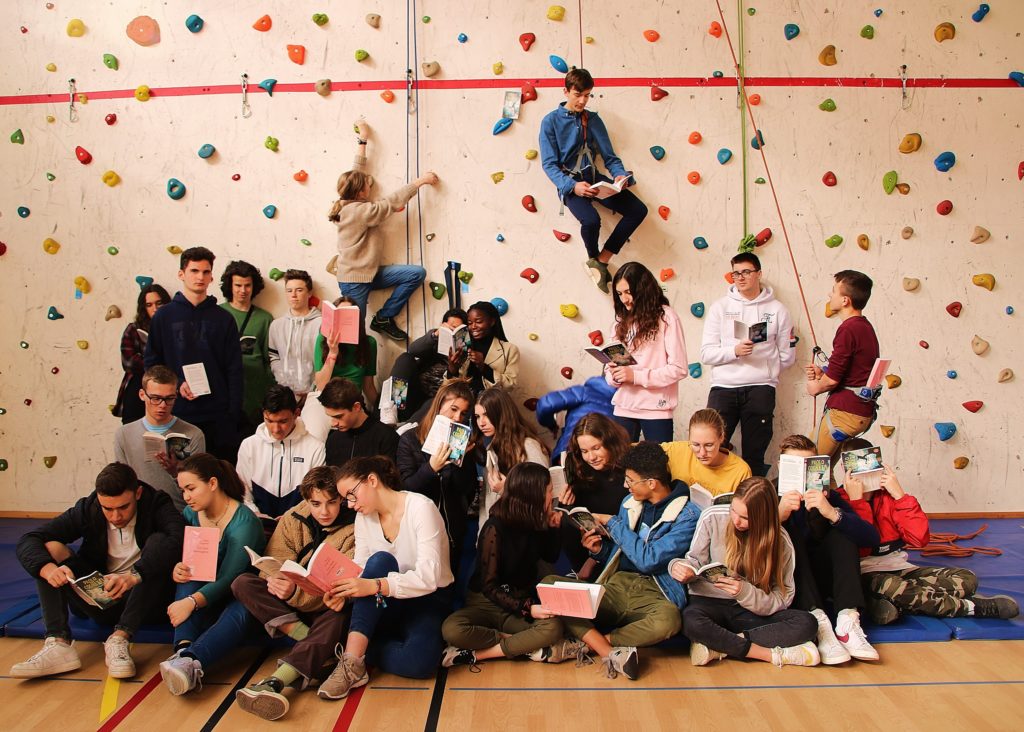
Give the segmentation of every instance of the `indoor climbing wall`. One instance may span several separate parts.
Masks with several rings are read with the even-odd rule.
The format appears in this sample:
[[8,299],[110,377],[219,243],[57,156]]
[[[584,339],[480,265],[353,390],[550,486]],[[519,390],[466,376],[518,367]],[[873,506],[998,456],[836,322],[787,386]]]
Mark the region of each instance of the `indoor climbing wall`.
[[[1024,264],[1011,254],[1024,227],[1021,56],[1024,7],[1018,2],[880,3],[723,3],[723,16],[714,0],[550,3],[351,2],[206,4],[16,2],[0,32],[4,188],[0,192],[0,323],[0,510],[58,510],[90,490],[97,469],[111,459],[116,419],[107,412],[120,382],[119,339],[148,277],[175,291],[179,249],[204,244],[217,253],[216,278],[232,258],[257,264],[268,282],[257,303],[278,315],[287,309],[277,273],[294,266],[312,272],[318,297],[334,298],[337,287],[323,267],[334,252],[336,232],[326,218],[338,173],[348,169],[356,147],[351,122],[362,116],[372,125],[371,167],[383,191],[433,169],[443,181],[386,223],[390,260],[424,262],[430,282],[441,283],[449,260],[462,264],[462,303],[500,298],[506,303],[505,330],[521,350],[520,404],[598,373],[597,363],[582,351],[598,333],[611,340],[611,302],[587,278],[578,224],[561,206],[536,157],[539,120],[562,99],[560,66],[583,65],[599,79],[593,101],[651,213],[618,260],[639,259],[658,275],[684,324],[692,376],[681,384],[676,436],[709,390],[709,370],[698,365],[703,309],[725,294],[728,260],[746,239],[762,259],[766,279],[794,316],[799,365],[809,361],[815,340],[828,352],[838,320],[824,311],[834,271],[862,269],[877,283],[868,310],[892,366],[878,421],[870,433],[929,511],[1022,510],[1020,451],[1010,433],[1011,417],[1023,408],[1017,304]],[[794,366],[780,385],[775,435],[812,429],[815,402],[803,394],[803,370]],[[409,330],[416,336],[435,324],[448,302],[426,289],[412,301]],[[518,119],[502,121],[509,91],[521,99]],[[749,111],[739,91],[732,52],[742,61]],[[380,354],[383,374],[399,350],[389,342]]]

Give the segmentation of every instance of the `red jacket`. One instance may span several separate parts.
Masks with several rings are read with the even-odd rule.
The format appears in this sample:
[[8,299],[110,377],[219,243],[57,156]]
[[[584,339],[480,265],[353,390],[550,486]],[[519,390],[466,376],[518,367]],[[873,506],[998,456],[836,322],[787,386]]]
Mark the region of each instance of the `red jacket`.
[[[843,487],[839,487],[837,492],[846,499],[861,518],[870,523],[878,530],[882,545],[900,539],[906,547],[923,547],[929,543],[930,536],[928,519],[916,498],[906,493],[899,499],[895,499],[883,489],[866,494],[866,498],[855,500],[850,499]],[[871,555],[871,549],[861,549],[861,556]]]

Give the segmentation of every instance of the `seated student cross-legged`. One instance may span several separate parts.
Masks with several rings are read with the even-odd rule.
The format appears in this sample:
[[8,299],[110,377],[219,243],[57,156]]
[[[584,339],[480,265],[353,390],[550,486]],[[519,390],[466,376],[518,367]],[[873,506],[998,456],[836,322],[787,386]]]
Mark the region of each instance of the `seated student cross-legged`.
[[449,645],[442,660],[442,666],[471,665],[487,659],[527,656],[532,660],[556,663],[576,655],[584,644],[563,639],[562,621],[540,605],[536,591],[539,562],[553,563],[559,556],[559,539],[552,510],[550,475],[547,469],[533,463],[519,463],[509,472],[502,493],[480,533],[476,571],[470,581],[466,606],[449,616],[442,627],[442,634]]
[[453,583],[444,524],[436,506],[425,496],[400,490],[400,477],[393,462],[381,456],[351,460],[341,470],[337,489],[355,511],[356,563],[363,567],[362,577],[336,580],[324,601],[330,609],[339,609],[346,600],[352,605],[351,625],[337,666],[318,690],[319,697],[334,700],[346,697],[351,690],[368,683],[367,665],[407,678],[428,678],[435,672],[443,647],[441,625],[451,608],[451,587]]
[[690,418],[688,441],[678,441],[662,443],[663,448],[669,457],[669,467],[673,479],[682,481],[691,486],[692,499],[704,508],[708,503],[706,495],[703,501],[696,495],[699,491],[698,486],[713,497],[733,492],[743,479],[751,477],[751,470],[743,460],[725,448],[725,422],[715,409],[705,408],[694,413]]
[[[729,656],[770,662],[776,665],[816,665],[821,661],[814,640],[817,630],[816,618],[806,611],[787,609],[794,598],[794,558],[791,542],[779,523],[776,490],[768,480],[757,477],[744,480],[737,488],[730,504],[710,506],[701,514],[691,547],[683,558],[673,560],[670,568],[671,576],[688,587],[690,601],[683,613],[684,632],[691,640],[691,662],[698,667]],[[709,581],[697,573],[711,563],[723,563],[728,571]]]
[[[683,555],[690,544],[700,511],[689,501],[686,484],[669,478],[667,457],[657,442],[640,442],[624,456],[625,483],[631,495],[623,501],[617,516],[594,515],[611,536],[603,540],[596,530],[584,533],[582,541],[594,558],[609,564],[603,573],[605,592],[594,620],[566,617],[562,619],[569,634],[580,640],[601,657],[608,677],[615,678],[620,672],[633,681],[638,677],[638,646],[654,645],[678,633],[681,626],[680,610],[686,605],[686,596],[682,586],[669,576],[668,565],[672,559]],[[550,575],[543,582],[550,583],[563,579]],[[601,633],[600,627],[612,628],[607,634]]]
[[[796,594],[792,607],[812,612],[818,622],[817,643],[822,663],[829,666],[854,659],[869,661],[879,660],[878,652],[869,644],[860,624],[860,609],[865,607],[864,595],[861,587],[858,548],[872,549],[879,544],[878,532],[870,523],[863,520],[843,498],[826,486],[825,490],[788,491],[779,498],[780,519],[792,542],[795,555],[795,574]],[[817,455],[815,443],[803,435],[795,434],[784,438],[780,445],[780,454],[810,457]],[[831,598],[837,617],[834,631],[825,609],[825,598]]]
[[[241,574],[231,586],[242,613],[254,618],[271,637],[287,636],[297,641],[287,655],[280,659],[273,675],[236,692],[236,700],[242,709],[265,719],[278,719],[287,713],[290,704],[283,690],[298,681],[302,690],[326,678],[335,659],[335,645],[342,638],[348,615],[343,605],[336,605],[337,609],[326,607],[322,596],[312,595],[297,587],[285,577],[261,571],[259,575]],[[300,488],[304,500],[285,515],[267,546],[266,555],[281,561],[293,561],[305,567],[321,544],[327,544],[352,557],[354,552],[353,512],[345,506],[337,488],[338,467],[320,466],[306,474]]]
[[[45,635],[44,647],[26,661],[13,665],[10,675],[15,678],[33,678],[80,669],[80,658],[72,645],[68,614],[69,606],[77,613],[115,628],[104,644],[106,664],[112,678],[129,678],[135,675],[135,665],[129,653],[129,640],[142,623],[158,621],[172,592],[169,573],[181,554],[184,521],[166,494],[140,482],[128,464],[110,463],[96,477],[95,490],[60,515],[20,538],[16,551],[19,562],[36,581]],[[99,608],[85,602],[72,590],[70,583],[96,572],[102,574],[102,598],[107,607]],[[75,552],[67,546],[80,539],[82,543]]]

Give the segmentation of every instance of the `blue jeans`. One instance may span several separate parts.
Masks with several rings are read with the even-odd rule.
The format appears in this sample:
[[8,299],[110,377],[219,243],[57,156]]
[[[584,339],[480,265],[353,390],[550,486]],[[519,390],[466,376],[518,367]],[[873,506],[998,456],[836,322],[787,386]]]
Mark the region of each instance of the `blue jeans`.
[[422,285],[427,271],[419,265],[386,265],[379,268],[372,281],[366,283],[338,282],[341,294],[354,300],[359,305],[361,317],[365,319],[367,302],[371,291],[392,288],[396,288],[378,312],[377,317],[381,319],[391,318],[399,314],[412,295]]
[[[218,603],[214,605],[208,605],[204,607],[197,607],[186,620],[174,629],[173,643],[176,647],[179,642],[186,641],[194,643],[207,629],[214,625],[226,603]],[[196,592],[204,586],[207,582],[192,581],[176,585],[175,596],[175,601],[183,599]]]
[[[444,644],[441,632],[442,623],[451,611],[451,588],[440,588],[428,595],[407,599],[386,598],[387,607],[378,607],[375,596],[358,598],[352,604],[352,614],[349,632],[360,632],[370,640],[366,658],[368,663],[390,673],[409,678],[429,678],[437,669]],[[385,578],[389,572],[398,572],[398,564],[394,556],[386,552],[378,552],[369,558],[361,576],[365,578]]]
[[[614,254],[618,254],[622,247],[647,216],[648,208],[630,189],[624,189],[622,192],[604,199],[582,197],[570,192],[565,198],[565,205],[581,224],[581,235],[589,258],[596,258],[600,254],[599,239],[601,224],[600,214],[594,207],[595,202],[616,213],[621,214],[621,218],[606,241],[604,249]],[[597,180],[612,182],[607,176],[598,175]]]
[[626,429],[630,436],[631,442],[638,442],[642,431],[645,440],[656,442],[669,442],[673,440],[673,419],[641,419],[614,415],[614,419]]
[[[198,659],[205,671],[226,657],[231,651],[239,646],[251,635],[260,630],[260,625],[240,601],[232,599],[223,610],[215,622],[198,636],[183,654]],[[178,640],[176,628],[175,640]]]

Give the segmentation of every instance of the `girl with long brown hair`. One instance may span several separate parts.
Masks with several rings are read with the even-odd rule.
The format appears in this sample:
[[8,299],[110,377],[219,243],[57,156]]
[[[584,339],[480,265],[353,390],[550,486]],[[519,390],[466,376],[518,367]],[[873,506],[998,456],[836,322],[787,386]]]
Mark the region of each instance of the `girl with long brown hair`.
[[[711,506],[701,514],[690,549],[684,558],[672,560],[669,572],[678,581],[688,585],[689,602],[683,612],[683,629],[691,641],[691,662],[699,666],[728,656],[766,661],[777,665],[816,665],[821,661],[816,644],[817,622],[814,616],[803,610],[788,609],[795,595],[793,547],[779,520],[777,494],[770,481],[754,476],[740,483],[730,504]],[[722,565],[715,570],[705,568],[714,563]]]

